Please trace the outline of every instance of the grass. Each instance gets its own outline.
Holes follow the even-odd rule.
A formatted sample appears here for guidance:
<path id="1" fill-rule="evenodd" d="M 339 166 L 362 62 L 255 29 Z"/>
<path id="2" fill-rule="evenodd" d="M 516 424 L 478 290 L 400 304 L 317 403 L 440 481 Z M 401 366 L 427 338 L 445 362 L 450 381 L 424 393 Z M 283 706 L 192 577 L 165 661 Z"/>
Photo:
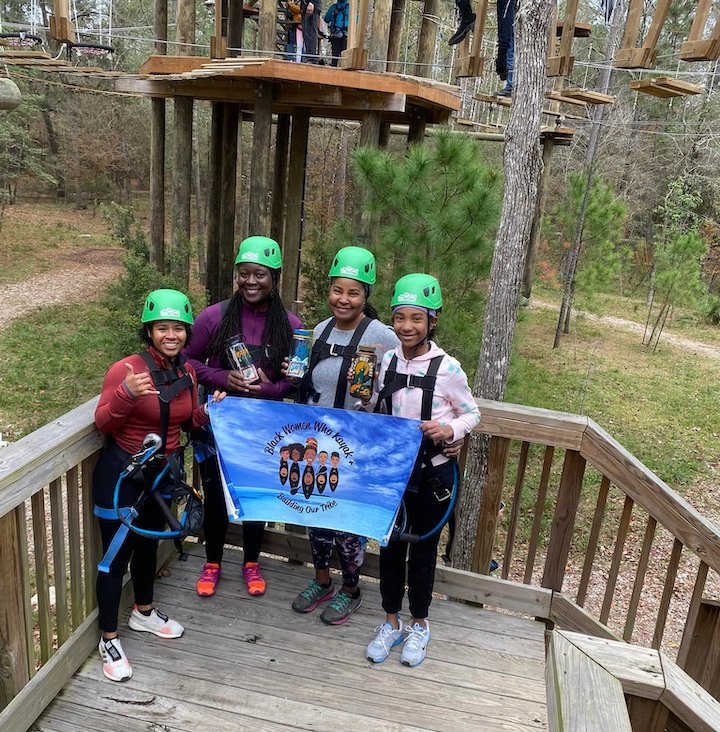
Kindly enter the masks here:
<path id="1" fill-rule="evenodd" d="M 6 208 L 0 231 L 0 285 L 23 281 L 31 276 L 67 266 L 73 263 L 81 252 L 89 248 L 117 247 L 117 243 L 107 233 L 108 225 L 98 214 L 95 218 L 89 211 L 76 211 L 70 206 L 61 207 L 56 202 L 45 201 L 41 202 L 21 202 Z"/>
<path id="2" fill-rule="evenodd" d="M 645 326 L 648 314 L 644 291 L 628 296 L 606 293 L 595 294 L 591 304 L 585 303 L 580 299 L 577 304 L 578 310 L 591 312 L 599 316 L 611 316 L 625 319 Z M 678 303 L 668 318 L 663 332 L 668 332 L 691 339 L 699 340 L 710 345 L 720 345 L 720 326 L 703 322 L 696 310 Z M 562 295 L 560 291 L 541 283 L 533 285 L 533 299 L 555 304 L 559 307 Z M 660 307 L 656 305 L 653 314 L 650 324 L 651 329 Z M 662 337 L 659 348 L 664 346 Z"/>
<path id="3" fill-rule="evenodd" d="M 0 431 L 6 439 L 14 441 L 76 407 L 99 393 L 105 371 L 110 364 L 120 356 L 109 326 L 107 309 L 96 303 L 47 308 L 17 321 L 0 333 Z"/>
<path id="4" fill-rule="evenodd" d="M 718 424 L 715 418 L 720 363 L 667 345 L 657 352 L 648 352 L 639 342 L 638 336 L 579 318 L 574 320 L 571 335 L 565 336 L 559 350 L 551 349 L 557 316 L 554 311 L 534 310 L 523 313 L 518 323 L 515 351 L 506 401 L 587 415 L 596 421 L 665 481 L 682 493 L 687 493 L 695 481 L 707 477 L 709 466 L 717 460 Z"/>

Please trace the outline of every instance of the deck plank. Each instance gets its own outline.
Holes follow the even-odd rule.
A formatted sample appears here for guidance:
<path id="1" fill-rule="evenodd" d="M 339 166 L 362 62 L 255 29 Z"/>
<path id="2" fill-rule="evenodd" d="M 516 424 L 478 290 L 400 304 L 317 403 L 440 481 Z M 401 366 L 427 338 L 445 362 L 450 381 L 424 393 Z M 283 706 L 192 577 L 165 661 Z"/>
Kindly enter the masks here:
<path id="1" fill-rule="evenodd" d="M 157 579 L 156 601 L 187 627 L 184 638 L 169 642 L 151 635 L 130 632 L 121 617 L 120 635 L 133 667 L 133 679 L 118 685 L 103 679 L 99 661 L 93 653 L 35 725 L 32 732 L 66 732 L 79 728 L 79 720 L 93 719 L 82 727 L 86 732 L 156 730 L 166 732 L 303 729 L 332 732 L 339 728 L 394 732 L 398 730 L 494 730 L 512 732 L 547 729 L 544 672 L 544 625 L 536 621 L 439 599 L 430 608 L 432 639 L 425 664 L 411 670 L 400 665 L 397 648 L 385 664 L 373 665 L 364 658 L 364 649 L 382 615 L 377 582 L 362 582 L 364 604 L 346 625 L 329 627 L 321 623 L 317 612 L 306 615 L 292 612 L 290 602 L 312 575 L 311 568 L 263 558 L 268 594 L 258 599 L 247 595 L 241 573 L 242 553 L 226 550 L 222 579 L 213 598 L 199 598 L 193 589 L 202 561 L 203 547 L 190 547 L 190 561 L 170 565 L 170 576 Z"/>

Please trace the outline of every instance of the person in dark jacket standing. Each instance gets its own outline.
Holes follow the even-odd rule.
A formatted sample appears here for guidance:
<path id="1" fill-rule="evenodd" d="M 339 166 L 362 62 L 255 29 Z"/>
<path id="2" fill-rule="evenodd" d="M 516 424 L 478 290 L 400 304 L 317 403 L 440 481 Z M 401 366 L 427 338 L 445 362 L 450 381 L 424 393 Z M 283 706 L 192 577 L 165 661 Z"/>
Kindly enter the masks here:
<path id="1" fill-rule="evenodd" d="M 349 16 L 349 0 L 338 0 L 329 7 L 324 19 L 328 27 L 332 52 L 332 60 L 331 65 L 337 68 L 339 59 L 343 51 L 347 50 L 348 38 Z"/>
<path id="2" fill-rule="evenodd" d="M 315 2 L 303 0 L 301 2 L 302 30 L 304 46 L 302 60 L 303 62 L 317 64 L 319 60 L 318 53 L 318 28 L 321 10 L 319 0 Z"/>

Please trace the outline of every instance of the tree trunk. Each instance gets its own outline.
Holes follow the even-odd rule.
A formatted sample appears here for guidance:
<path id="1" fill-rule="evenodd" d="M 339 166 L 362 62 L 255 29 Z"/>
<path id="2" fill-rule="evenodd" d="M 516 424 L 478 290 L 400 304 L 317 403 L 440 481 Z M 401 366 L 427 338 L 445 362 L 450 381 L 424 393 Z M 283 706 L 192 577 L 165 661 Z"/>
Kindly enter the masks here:
<path id="1" fill-rule="evenodd" d="M 502 212 L 491 269 L 491 280 L 486 307 L 482 342 L 473 391 L 476 396 L 498 400 L 503 399 L 512 347 L 520 287 L 526 251 L 537 201 L 539 179 L 542 172 L 542 159 L 539 145 L 540 117 L 544 95 L 545 77 L 550 25 L 556 6 L 555 0 L 528 0 L 518 15 L 516 29 L 517 73 L 516 90 L 507 128 L 504 152 L 505 185 Z M 472 434 L 470 452 L 459 509 L 453 553 L 453 564 L 462 569 L 488 573 L 489 566 L 473 566 L 473 550 L 478 532 L 478 508 L 487 477 L 489 437 Z"/>
<path id="2" fill-rule="evenodd" d="M 586 186 L 578 218 L 573 246 L 568 254 L 564 280 L 563 296 L 553 345 L 553 349 L 558 348 L 564 328 L 569 321 L 574 291 L 574 281 L 581 248 L 585 219 L 592 183 L 606 105 L 595 105 L 585 162 L 586 172 Z M 615 6 L 611 28 L 609 33 L 604 64 L 600 72 L 599 90 L 604 94 L 608 93 L 612 76 L 612 62 L 616 40 L 619 36 L 623 15 L 623 0 L 619 0 Z M 568 332 L 569 328 L 563 332 Z"/>

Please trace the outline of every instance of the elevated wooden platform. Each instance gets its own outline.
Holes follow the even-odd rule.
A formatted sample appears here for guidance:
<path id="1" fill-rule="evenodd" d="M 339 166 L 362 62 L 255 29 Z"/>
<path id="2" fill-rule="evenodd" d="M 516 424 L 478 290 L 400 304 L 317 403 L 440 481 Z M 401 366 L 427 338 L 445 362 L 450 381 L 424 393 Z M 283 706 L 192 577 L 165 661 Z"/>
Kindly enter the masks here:
<path id="1" fill-rule="evenodd" d="M 684 96 L 701 94 L 705 91 L 704 87 L 670 77 L 655 77 L 657 78 L 634 81 L 629 82 L 629 89 L 646 93 L 661 98 L 671 98 Z"/>
<path id="2" fill-rule="evenodd" d="M 120 685 L 103 678 L 99 660 L 94 652 L 32 727 L 35 732 L 99 731 L 146 732 L 273 730 L 427 730 L 501 730 L 512 732 L 547 729 L 544 623 L 441 600 L 434 601 L 431 610 L 432 640 L 426 662 L 413 670 L 401 666 L 397 649 L 384 664 L 376 666 L 365 660 L 364 649 L 382 615 L 377 584 L 363 584 L 364 605 L 345 626 L 331 627 L 321 624 L 317 612 L 305 616 L 291 611 L 291 598 L 309 582 L 311 570 L 278 561 L 262 560 L 269 591 L 261 599 L 247 596 L 241 574 L 241 553 L 226 550 L 222 578 L 215 598 L 198 598 L 193 587 L 205 553 L 195 546 L 187 563 L 172 563 L 169 576 L 156 582 L 157 602 L 187 627 L 184 638 L 169 642 L 120 627 L 121 638 L 133 666 L 133 679 Z"/>
<path id="3" fill-rule="evenodd" d="M 425 79 L 364 71 L 349 71 L 320 65 L 298 64 L 283 60 L 249 57 L 214 61 L 201 57 L 154 56 L 140 68 L 140 76 L 129 76 L 118 80 L 115 85 L 118 91 L 138 93 L 153 97 L 184 96 L 215 101 L 236 102 L 247 108 L 254 107 L 258 85 L 269 84 L 273 90 L 273 112 L 289 112 L 298 107 L 309 109 L 311 116 L 360 120 L 367 111 L 380 111 L 385 121 L 408 122 L 410 107 L 423 109 L 427 123 L 441 123 L 446 121 L 452 112 L 460 108 L 459 88 Z"/>

